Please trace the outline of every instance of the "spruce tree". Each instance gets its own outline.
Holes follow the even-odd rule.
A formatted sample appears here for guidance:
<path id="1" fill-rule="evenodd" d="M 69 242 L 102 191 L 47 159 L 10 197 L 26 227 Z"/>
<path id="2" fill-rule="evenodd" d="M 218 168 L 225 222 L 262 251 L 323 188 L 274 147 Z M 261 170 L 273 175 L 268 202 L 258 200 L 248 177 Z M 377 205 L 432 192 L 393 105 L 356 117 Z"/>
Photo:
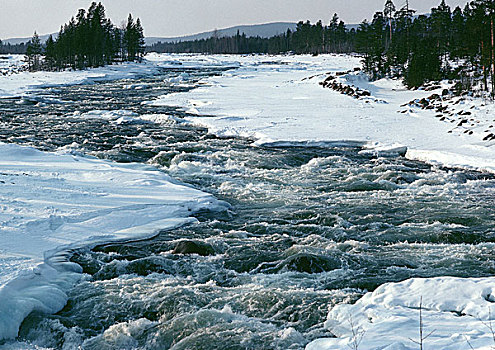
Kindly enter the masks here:
<path id="1" fill-rule="evenodd" d="M 41 68 L 41 64 L 40 59 L 42 52 L 42 48 L 39 36 L 38 35 L 35 30 L 33 37 L 28 43 L 26 53 L 28 64 L 29 69 L 33 71 L 39 70 Z"/>
<path id="2" fill-rule="evenodd" d="M 45 44 L 45 47 L 44 51 L 45 55 L 45 63 L 46 67 L 50 70 L 53 70 L 55 66 L 56 59 L 55 52 L 55 43 L 53 39 L 52 35 L 50 35 L 47 40 Z"/>

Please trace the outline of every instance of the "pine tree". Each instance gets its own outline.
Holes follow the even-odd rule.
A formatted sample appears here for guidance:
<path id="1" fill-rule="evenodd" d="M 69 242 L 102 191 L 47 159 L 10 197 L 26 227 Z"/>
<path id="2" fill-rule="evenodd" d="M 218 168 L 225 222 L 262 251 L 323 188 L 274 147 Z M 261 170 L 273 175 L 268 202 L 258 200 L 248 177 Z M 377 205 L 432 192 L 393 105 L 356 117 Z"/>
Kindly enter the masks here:
<path id="1" fill-rule="evenodd" d="M 29 69 L 33 71 L 39 70 L 41 68 L 41 64 L 40 59 L 42 52 L 42 48 L 39 36 L 35 31 L 34 34 L 32 38 L 29 42 L 27 48 L 26 53 L 28 64 Z"/>
<path id="2" fill-rule="evenodd" d="M 52 35 L 50 35 L 47 40 L 45 44 L 45 50 L 44 48 L 45 58 L 45 63 L 46 67 L 50 70 L 54 70 L 56 60 L 55 55 L 55 43 L 53 39 Z"/>
<path id="3" fill-rule="evenodd" d="M 387 45 L 387 49 L 392 42 L 393 36 L 392 22 L 396 11 L 396 8 L 392 0 L 388 0 L 385 4 L 384 10 L 384 14 L 388 21 L 389 33 L 389 40 Z"/>
<path id="4" fill-rule="evenodd" d="M 135 26 L 134 21 L 131 14 L 129 14 L 128 17 L 127 22 L 124 33 L 124 45 L 126 49 L 126 60 L 133 61 L 135 60 L 137 51 L 136 39 Z"/>
<path id="5" fill-rule="evenodd" d="M 145 46 L 146 48 L 143 30 L 140 19 L 138 18 L 137 17 L 135 28 L 136 41 L 137 53 L 137 58 L 140 62 L 141 61 L 143 56 L 144 56 L 145 50 Z"/>
<path id="6" fill-rule="evenodd" d="M 430 22 L 431 20 L 431 35 L 435 42 L 438 49 L 439 53 L 443 58 L 444 64 L 448 64 L 448 55 L 450 43 L 451 25 L 452 27 L 451 11 L 450 7 L 446 5 L 445 0 L 442 0 L 440 4 L 437 8 L 433 8 L 431 11 Z"/>

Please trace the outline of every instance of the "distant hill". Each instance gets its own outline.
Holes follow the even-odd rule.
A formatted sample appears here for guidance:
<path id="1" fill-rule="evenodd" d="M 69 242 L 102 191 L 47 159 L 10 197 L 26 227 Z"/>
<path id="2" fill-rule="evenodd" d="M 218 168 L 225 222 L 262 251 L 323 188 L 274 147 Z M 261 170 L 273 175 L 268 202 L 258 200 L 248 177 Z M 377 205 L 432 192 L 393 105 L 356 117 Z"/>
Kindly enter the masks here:
<path id="1" fill-rule="evenodd" d="M 271 23 L 255 25 L 245 25 L 216 30 L 216 34 L 220 37 L 237 35 L 236 34 L 238 30 L 240 34 L 244 34 L 249 37 L 259 36 L 265 38 L 284 33 L 289 29 L 293 31 L 295 30 L 297 25 L 296 23 L 282 22 L 274 22 L 276 23 Z M 146 37 L 146 44 L 151 45 L 160 41 L 164 43 L 173 42 L 207 39 L 214 35 L 215 31 L 210 31 L 192 35 L 177 37 Z"/>
<path id="2" fill-rule="evenodd" d="M 5 44 L 10 44 L 14 45 L 28 42 L 33 37 L 29 37 L 27 38 L 18 38 L 2 39 L 2 42 Z M 45 34 L 47 35 L 40 35 L 40 40 L 43 44 L 47 40 L 50 34 Z M 55 39 L 58 35 L 59 34 L 55 33 L 50 35 L 54 36 L 52 37 Z"/>

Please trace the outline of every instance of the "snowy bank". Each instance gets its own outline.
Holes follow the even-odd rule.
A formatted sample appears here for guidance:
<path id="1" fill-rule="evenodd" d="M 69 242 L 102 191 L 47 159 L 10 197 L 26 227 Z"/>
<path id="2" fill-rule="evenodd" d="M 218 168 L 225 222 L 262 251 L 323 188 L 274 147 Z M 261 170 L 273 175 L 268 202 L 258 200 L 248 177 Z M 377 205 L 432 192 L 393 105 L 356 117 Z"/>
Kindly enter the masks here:
<path id="1" fill-rule="evenodd" d="M 325 327 L 338 337 L 315 340 L 307 346 L 306 350 L 321 350 L 354 349 L 354 344 L 359 344 L 359 349 L 374 350 L 411 350 L 418 349 L 419 333 L 419 312 L 421 304 L 424 337 L 431 333 L 424 341 L 424 348 L 429 349 L 456 350 L 475 349 L 493 349 L 495 340 L 490 327 L 495 327 L 495 277 L 485 278 L 467 279 L 451 277 L 440 277 L 425 279 L 412 279 L 401 282 L 382 285 L 373 292 L 365 295 L 354 305 L 344 304 L 338 305 L 330 311 Z"/>
<path id="2" fill-rule="evenodd" d="M 360 58 L 342 55 L 321 55 L 317 57 L 303 56 L 223 56 L 222 61 L 227 66 L 237 62 L 240 68 L 226 71 L 222 75 L 203 79 L 201 86 L 188 92 L 167 95 L 149 103 L 153 105 L 177 106 L 194 115 L 188 120 L 208 127 L 212 133 L 225 136 L 245 136 L 257 139 L 257 144 L 269 144 L 275 142 L 294 142 L 357 141 L 366 143 L 370 149 L 408 148 L 407 157 L 433 163 L 456 167 L 465 167 L 495 172 L 495 141 L 483 141 L 490 129 L 494 130 L 495 107 L 477 99 L 452 100 L 456 105 L 442 121 L 435 109 L 424 109 L 408 105 L 411 101 L 424 99 L 433 94 L 442 95 L 443 85 L 432 91 L 406 89 L 400 81 L 386 79 L 370 83 L 362 73 L 354 71 L 360 64 Z M 348 73 L 338 77 L 338 82 L 368 91 L 370 95 L 358 99 L 321 86 L 322 82 L 329 76 L 343 71 Z M 170 61 L 170 56 L 164 55 L 160 58 L 165 62 Z M 158 63 L 160 55 L 153 58 Z"/>
<path id="3" fill-rule="evenodd" d="M 106 161 L 70 155 L 41 152 L 31 148 L 8 144 L 0 144 L 0 253 L 0 339 L 16 337 L 21 321 L 33 310 L 54 313 L 64 307 L 67 298 L 65 291 L 82 276 L 80 267 L 67 261 L 70 249 L 82 245 L 94 243 L 150 237 L 162 230 L 172 228 L 196 220 L 189 216 L 197 210 L 205 208 L 221 210 L 225 206 L 210 195 L 176 183 L 168 176 L 152 167 L 136 164 L 117 164 Z"/>
<path id="4" fill-rule="evenodd" d="M 112 65 L 103 67 L 77 71 L 66 70 L 58 72 L 38 71 L 40 72 L 17 71 L 22 64 L 21 55 L 10 55 L 4 60 L 0 60 L 0 68 L 6 74 L 0 74 L 0 98 L 12 98 L 24 96 L 36 89 L 66 85 L 87 84 L 97 82 L 121 79 L 130 79 L 138 76 L 151 74 L 157 70 L 157 66 L 151 62 L 145 61 L 141 63 L 125 63 Z"/>

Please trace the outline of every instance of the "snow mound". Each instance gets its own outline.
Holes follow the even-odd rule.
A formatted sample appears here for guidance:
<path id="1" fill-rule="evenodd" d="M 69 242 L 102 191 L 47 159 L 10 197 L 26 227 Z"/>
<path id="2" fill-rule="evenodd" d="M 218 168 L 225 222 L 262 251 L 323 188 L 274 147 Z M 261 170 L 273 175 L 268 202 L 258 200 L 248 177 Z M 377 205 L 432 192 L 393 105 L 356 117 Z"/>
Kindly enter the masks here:
<path id="1" fill-rule="evenodd" d="M 359 348 L 371 350 L 394 349 L 417 349 L 418 345 L 413 342 L 419 340 L 419 314 L 421 305 L 424 336 L 431 334 L 424 342 L 424 346 L 430 349 L 457 350 L 464 349 L 491 349 L 495 342 L 490 330 L 490 325 L 495 323 L 495 277 L 470 279 L 450 277 L 440 277 L 423 279 L 411 279 L 398 283 L 391 283 L 380 286 L 373 293 L 368 293 L 353 305 L 345 304 L 338 305 L 329 312 L 325 327 L 338 337 L 315 340 L 307 346 L 306 350 L 349 349 L 356 340 L 361 341 Z"/>

